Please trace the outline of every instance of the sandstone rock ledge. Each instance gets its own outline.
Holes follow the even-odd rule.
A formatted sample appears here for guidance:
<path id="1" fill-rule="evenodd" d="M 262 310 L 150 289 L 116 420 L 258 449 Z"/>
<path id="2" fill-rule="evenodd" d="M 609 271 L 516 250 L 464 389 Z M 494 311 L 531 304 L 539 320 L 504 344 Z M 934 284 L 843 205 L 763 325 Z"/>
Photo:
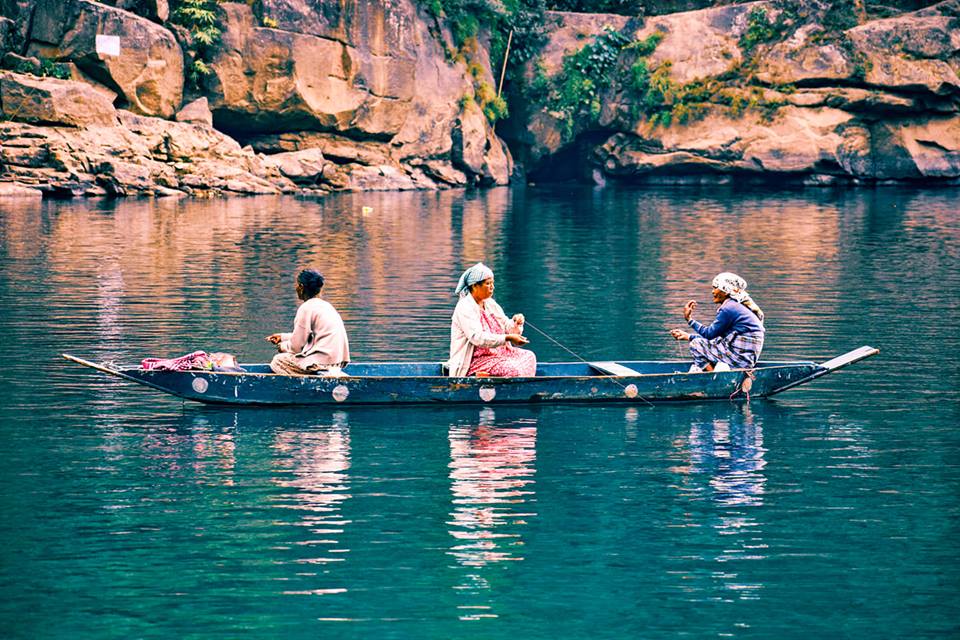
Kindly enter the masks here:
<path id="1" fill-rule="evenodd" d="M 0 0 L 0 59 L 17 70 L 55 63 L 70 70 L 70 81 L 0 71 L 0 182 L 29 185 L 50 196 L 300 193 L 319 194 L 342 190 L 438 189 L 463 186 L 507 184 L 513 171 L 512 157 L 474 100 L 478 72 L 487 86 L 493 82 L 486 59 L 469 72 L 465 62 L 451 60 L 442 41 L 451 37 L 412 0 L 366 1 L 262 0 L 254 10 L 249 2 L 219 2 L 223 32 L 200 88 L 185 82 L 190 60 L 183 54 L 191 37 L 182 27 L 166 21 L 171 6 L 164 0 Z"/>
<path id="2" fill-rule="evenodd" d="M 234 140 L 207 126 L 175 122 L 116 109 L 98 93 L 83 83 L 5 73 L 0 78 L 0 105 L 8 121 L 0 122 L 0 178 L 36 189 L 47 195 L 61 197 L 111 195 L 204 195 L 226 192 L 249 194 L 295 192 L 296 185 L 249 148 L 244 149 Z"/>

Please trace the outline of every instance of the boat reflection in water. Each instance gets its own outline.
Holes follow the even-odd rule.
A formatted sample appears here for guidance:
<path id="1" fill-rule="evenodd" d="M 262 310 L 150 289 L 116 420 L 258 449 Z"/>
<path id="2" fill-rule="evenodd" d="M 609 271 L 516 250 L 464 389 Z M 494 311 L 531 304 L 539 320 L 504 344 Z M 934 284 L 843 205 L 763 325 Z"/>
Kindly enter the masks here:
<path id="1" fill-rule="evenodd" d="M 715 566 L 710 571 L 710 585 L 701 585 L 706 589 L 721 588 L 729 598 L 755 599 L 763 584 L 744 575 L 749 568 L 741 562 L 766 560 L 768 546 L 764 539 L 760 510 L 763 506 L 767 480 L 764 470 L 766 465 L 762 423 L 754 414 L 749 404 L 743 404 L 723 416 L 691 422 L 688 436 L 675 443 L 684 453 L 687 464 L 673 467 L 674 471 L 682 475 L 681 491 L 698 508 L 691 508 L 687 516 L 695 521 L 687 523 L 704 532 L 715 532 L 706 546 L 713 551 L 702 559 Z"/>
<path id="2" fill-rule="evenodd" d="M 325 565 L 344 561 L 348 550 L 341 542 L 348 521 L 342 513 L 343 503 L 350 498 L 349 472 L 351 465 L 351 443 L 347 413 L 334 411 L 331 424 L 320 425 L 314 429 L 277 430 L 272 447 L 277 467 L 272 471 L 282 475 L 275 483 L 289 491 L 279 497 L 278 507 L 295 510 L 299 517 L 285 523 L 304 528 L 304 533 L 291 536 L 302 549 L 314 549 L 296 560 L 305 565 Z M 320 595 L 345 592 L 346 588 L 327 588 L 285 591 L 289 595 Z"/>
<path id="3" fill-rule="evenodd" d="M 236 434 L 234 428 L 225 429 L 211 426 L 206 420 L 200 419 L 194 421 L 192 429 L 187 433 L 179 433 L 177 437 L 189 442 L 192 452 L 191 463 L 197 478 L 207 484 L 219 484 L 225 486 L 234 486 L 237 465 L 236 454 Z M 172 467 L 177 463 L 171 461 Z"/>
<path id="4" fill-rule="evenodd" d="M 476 605 L 473 596 L 481 596 L 489 587 L 483 568 L 506 561 L 522 561 L 522 527 L 535 515 L 528 504 L 534 500 L 537 423 L 535 418 L 523 418 L 506 421 L 497 419 L 493 409 L 484 407 L 476 424 L 453 423 L 449 428 L 451 490 L 453 495 L 449 534 L 456 540 L 449 552 L 461 566 L 469 568 L 463 583 L 455 588 L 470 596 L 470 603 L 458 606 L 460 618 L 465 620 L 496 616 L 488 602 Z"/>

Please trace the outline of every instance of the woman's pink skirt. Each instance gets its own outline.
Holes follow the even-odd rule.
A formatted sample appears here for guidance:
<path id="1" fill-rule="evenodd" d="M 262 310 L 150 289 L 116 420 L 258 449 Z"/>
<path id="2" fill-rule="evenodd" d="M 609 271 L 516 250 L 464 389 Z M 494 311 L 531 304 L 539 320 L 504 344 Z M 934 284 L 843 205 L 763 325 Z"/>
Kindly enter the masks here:
<path id="1" fill-rule="evenodd" d="M 497 377 L 533 377 L 536 373 L 536 357 L 533 351 L 505 345 L 494 349 L 476 349 L 467 374 L 468 376 L 483 373 Z"/>

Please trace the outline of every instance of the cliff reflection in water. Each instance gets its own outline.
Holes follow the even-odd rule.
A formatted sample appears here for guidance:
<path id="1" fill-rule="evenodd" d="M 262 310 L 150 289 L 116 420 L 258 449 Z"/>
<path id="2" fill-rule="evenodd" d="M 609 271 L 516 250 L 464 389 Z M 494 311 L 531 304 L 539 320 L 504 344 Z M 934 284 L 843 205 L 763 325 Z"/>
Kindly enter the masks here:
<path id="1" fill-rule="evenodd" d="M 548 191 L 497 189 L 481 192 L 452 192 L 342 194 L 319 200 L 271 197 L 209 201 L 118 201 L 6 205 L 0 220 L 7 296 L 0 297 L 0 314 L 9 317 L 14 340 L 30 334 L 25 327 L 36 319 L 3 301 L 67 290 L 70 296 L 48 296 L 40 320 L 64 325 L 88 339 L 90 356 L 127 362 L 151 355 L 177 355 L 197 348 L 235 353 L 247 361 L 263 361 L 273 354 L 263 335 L 288 329 L 297 304 L 291 283 L 298 268 L 314 265 L 328 276 L 324 296 L 338 308 L 348 328 L 353 359 L 440 360 L 446 356 L 453 285 L 464 266 L 482 259 L 497 271 L 497 298 L 508 312 L 520 311 L 562 343 L 589 357 L 687 358 L 686 349 L 665 336 L 669 328 L 682 325 L 680 310 L 686 299 L 700 299 L 699 319 L 710 319 L 709 280 L 718 270 L 741 272 L 768 317 L 767 359 L 834 355 L 833 345 L 811 353 L 810 341 L 826 344 L 841 333 L 846 314 L 843 282 L 852 276 L 880 288 L 890 287 L 884 245 L 908 228 L 933 250 L 913 251 L 902 268 L 922 278 L 949 268 L 957 226 L 949 220 L 950 201 L 938 193 L 853 194 L 835 198 L 795 195 L 731 197 L 697 191 L 649 190 L 641 199 L 631 190 L 555 188 Z M 631 304 L 612 305 L 598 325 L 586 321 L 591 311 L 575 300 L 604 300 L 613 291 Z M 533 347 L 542 360 L 569 358 L 569 354 L 535 334 Z M 834 266 L 853 263 L 853 274 Z M 860 245 L 844 239 L 866 238 Z"/>
<path id="2" fill-rule="evenodd" d="M 64 209 L 48 203 L 7 211 L 0 218 L 0 238 L 12 262 L 11 280 L 23 289 L 72 291 L 69 303 L 53 298 L 51 312 L 74 327 L 91 326 L 101 342 L 94 347 L 110 358 L 148 355 L 195 348 L 267 355 L 271 349 L 260 344 L 264 332 L 287 330 L 297 303 L 292 286 L 294 274 L 307 264 L 320 268 L 328 279 L 323 295 L 340 310 L 351 336 L 363 336 L 354 349 L 360 356 L 373 345 L 386 357 L 410 356 L 411 350 L 436 355 L 436 340 L 423 331 L 425 324 L 441 333 L 448 323 L 452 289 L 464 264 L 492 258 L 511 204 L 510 190 L 494 190 L 480 197 L 451 192 L 350 194 L 321 202 L 274 197 L 205 201 L 127 201 L 83 202 Z M 51 276 L 42 285 L 16 272 L 32 264 L 43 264 Z M 131 324 L 127 319 L 149 307 L 150 324 Z M 423 306 L 444 308 L 444 315 L 424 315 Z M 398 328 L 409 336 L 402 346 L 394 340 Z M 178 346 L 149 346 L 176 337 Z"/>

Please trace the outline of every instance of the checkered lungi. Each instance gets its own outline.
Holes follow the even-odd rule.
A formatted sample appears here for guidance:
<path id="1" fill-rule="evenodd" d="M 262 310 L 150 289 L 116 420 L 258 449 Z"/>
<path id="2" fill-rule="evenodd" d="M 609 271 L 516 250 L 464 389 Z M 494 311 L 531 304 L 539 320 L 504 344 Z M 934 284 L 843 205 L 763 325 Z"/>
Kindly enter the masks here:
<path id="1" fill-rule="evenodd" d="M 702 369 L 709 364 L 713 365 L 719 362 L 724 362 L 732 368 L 751 368 L 755 366 L 762 350 L 764 339 L 763 331 L 744 334 L 733 333 L 710 340 L 698 336 L 691 339 L 689 348 L 695 364 Z"/>

